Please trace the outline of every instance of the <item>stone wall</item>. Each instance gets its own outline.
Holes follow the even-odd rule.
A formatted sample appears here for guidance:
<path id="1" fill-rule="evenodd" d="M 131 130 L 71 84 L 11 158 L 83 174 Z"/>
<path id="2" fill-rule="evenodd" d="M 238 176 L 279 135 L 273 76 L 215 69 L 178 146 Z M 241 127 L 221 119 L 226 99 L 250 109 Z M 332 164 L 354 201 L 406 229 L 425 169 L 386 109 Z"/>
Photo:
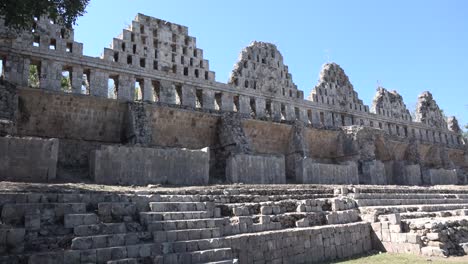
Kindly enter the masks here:
<path id="1" fill-rule="evenodd" d="M 36 138 L 0 137 L 0 180 L 35 182 L 46 182 L 53 181 L 56 177 L 57 160 L 59 145 L 59 139 L 44 139 Z"/>
<path id="2" fill-rule="evenodd" d="M 159 103 L 180 107 L 210 111 L 222 111 L 237 112 L 247 116 L 277 122 L 298 120 L 316 127 L 337 128 L 350 125 L 355 125 L 378 128 L 401 138 L 413 138 L 432 143 L 439 143 L 458 148 L 464 144 L 460 134 L 439 120 L 440 115 L 436 113 L 427 120 L 437 119 L 438 126 L 431 126 L 430 122 L 394 118 L 369 112 L 369 108 L 359 98 L 344 70 L 337 63 L 328 63 L 323 66 L 319 83 L 315 88 L 310 100 L 303 100 L 303 94 L 295 85 L 281 54 L 273 44 L 256 42 L 243 50 L 233 72 L 233 77 L 229 83 L 216 82 L 207 60 L 203 58 L 203 51 L 196 46 L 196 39 L 188 34 L 187 27 L 144 15 L 138 14 L 127 29 L 123 30 L 121 35 L 114 39 L 110 48 L 106 48 L 101 59 L 82 55 L 83 44 L 75 41 L 73 31 L 61 27 L 59 23 L 50 23 L 50 19 L 40 17 L 35 23 L 35 29 L 18 33 L 16 40 L 0 44 L 0 55 L 5 65 L 4 79 L 20 87 L 35 86 L 42 90 L 46 90 L 128 101 Z M 109 135 L 109 125 L 105 129 L 100 127 L 78 132 L 88 139 L 94 131 L 99 135 L 91 140 L 114 142 L 118 133 L 120 139 L 121 131 L 113 130 L 116 135 Z M 38 136 L 48 129 L 42 122 L 45 117 L 37 117 L 39 126 L 36 131 L 23 122 L 20 134 L 24 135 L 34 131 Z M 97 124 L 105 124 L 114 105 L 97 113 L 91 119 L 81 121 L 98 120 Z M 60 108 L 68 105 L 77 107 L 68 116 L 83 115 L 88 111 L 86 106 L 80 106 L 65 99 Z M 36 67 L 39 72 L 39 85 L 28 83 L 29 67 Z M 55 123 L 68 122 L 60 112 L 49 118 Z M 46 104 L 32 104 L 27 109 L 32 113 Z M 61 79 L 69 75 L 69 86 L 61 88 Z M 428 114 L 433 107 L 422 103 L 421 111 Z M 114 115 L 111 126 L 119 124 L 121 117 Z M 29 119 L 27 114 L 21 116 L 23 121 Z"/>
<path id="3" fill-rule="evenodd" d="M 457 172 L 455 169 L 451 170 L 443 169 L 429 169 L 423 171 L 423 180 L 424 184 L 433 185 L 434 185 L 458 184 L 458 179 Z"/>
<path id="4" fill-rule="evenodd" d="M 313 160 L 309 158 L 304 158 L 296 161 L 296 182 L 299 183 L 330 184 L 359 184 L 358 175 L 358 169 L 356 163 L 350 162 L 344 165 L 318 163 Z"/>
<path id="5" fill-rule="evenodd" d="M 95 182 L 105 184 L 141 185 L 154 184 L 193 185 L 204 185 L 208 184 L 209 176 L 209 154 L 208 149 L 198 150 L 176 149 L 160 149 L 136 147 L 112 146 L 102 146 L 101 149 L 94 151 L 91 157 L 90 171 Z"/>
<path id="6" fill-rule="evenodd" d="M 121 130 L 124 119 L 126 107 L 124 103 L 114 100 L 108 100 L 96 97 L 80 96 L 62 93 L 44 93 L 44 91 L 33 89 L 19 89 L 19 111 L 17 121 L 17 126 L 18 134 L 31 136 L 63 138 L 117 143 L 121 141 Z"/>
<path id="7" fill-rule="evenodd" d="M 364 184 L 375 184 L 380 185 L 387 184 L 387 177 L 384 163 L 378 160 L 374 160 L 372 161 L 368 161 L 362 162 L 361 167 L 361 173 L 359 177 L 359 183 Z"/>
<path id="8" fill-rule="evenodd" d="M 254 263 L 258 262 L 273 263 L 321 263 L 332 260 L 354 256 L 368 252 L 372 249 L 370 224 L 361 222 L 335 226 L 300 228 L 267 232 L 262 234 L 245 234 L 228 237 L 225 242 L 227 246 L 231 247 L 236 258 L 238 258 L 240 263 Z"/>
<path id="9" fill-rule="evenodd" d="M 257 184 L 283 184 L 286 182 L 285 165 L 285 161 L 284 156 L 258 155 L 252 155 L 239 154 L 231 156 L 227 159 L 226 170 L 226 178 L 229 183 L 244 183 L 248 184 L 252 183 Z"/>

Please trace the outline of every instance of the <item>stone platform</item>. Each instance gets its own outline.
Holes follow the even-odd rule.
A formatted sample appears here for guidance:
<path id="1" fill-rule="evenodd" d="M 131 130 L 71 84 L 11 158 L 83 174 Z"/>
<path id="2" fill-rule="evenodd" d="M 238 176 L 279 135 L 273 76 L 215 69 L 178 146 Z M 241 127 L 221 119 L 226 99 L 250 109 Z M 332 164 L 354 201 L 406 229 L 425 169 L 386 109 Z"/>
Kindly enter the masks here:
<path id="1" fill-rule="evenodd" d="M 181 188 L 156 186 L 138 188 L 87 184 L 27 184 L 2 182 L 0 197 L 0 263 L 195 263 L 303 263 L 331 261 L 370 252 L 374 249 L 387 251 L 431 255 L 453 255 L 464 254 L 463 247 L 465 242 L 464 227 L 468 222 L 465 213 L 468 206 L 468 188 L 451 186 L 447 187 L 356 186 L 307 185 L 220 185 Z M 458 240 L 446 235 L 447 228 L 459 230 Z"/>

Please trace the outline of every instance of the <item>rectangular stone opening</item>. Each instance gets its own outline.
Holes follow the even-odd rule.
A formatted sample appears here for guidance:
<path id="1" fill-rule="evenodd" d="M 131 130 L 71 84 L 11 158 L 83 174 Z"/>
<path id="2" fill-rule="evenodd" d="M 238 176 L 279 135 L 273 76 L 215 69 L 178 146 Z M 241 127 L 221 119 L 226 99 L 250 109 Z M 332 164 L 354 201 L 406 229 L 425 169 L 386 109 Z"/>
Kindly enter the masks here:
<path id="1" fill-rule="evenodd" d="M 133 44 L 133 48 L 132 51 L 133 49 L 133 54 L 136 54 L 137 46 L 136 44 Z"/>
<path id="2" fill-rule="evenodd" d="M 203 108 L 203 90 L 201 89 L 196 89 L 195 96 L 196 94 L 196 96 L 195 100 L 196 98 L 195 107 L 198 108 Z"/>
<path id="3" fill-rule="evenodd" d="M 176 97 L 176 104 L 178 105 L 182 105 L 183 101 L 182 103 L 182 85 L 178 84 L 175 85 Z"/>
<path id="4" fill-rule="evenodd" d="M 265 105 L 265 114 L 267 117 L 271 117 L 272 115 L 272 109 L 271 102 L 270 100 L 266 100 Z"/>
<path id="5" fill-rule="evenodd" d="M 335 117 L 334 113 L 331 113 L 332 119 L 332 126 L 335 126 Z"/>
<path id="6" fill-rule="evenodd" d="M 344 126 L 345 126 L 345 117 L 342 113 L 341 118 L 341 125 Z"/>
<path id="7" fill-rule="evenodd" d="M 197 57 L 198 55 L 198 50 L 196 49 L 194 49 L 193 54 L 194 57 Z"/>
<path id="8" fill-rule="evenodd" d="M 171 62 L 174 63 L 176 62 L 176 54 L 172 54 L 171 57 Z"/>
<path id="9" fill-rule="evenodd" d="M 222 108 L 222 93 L 220 92 L 216 92 L 215 95 L 215 110 L 221 110 Z"/>
<path id="10" fill-rule="evenodd" d="M 320 112 L 320 124 L 323 125 L 324 125 L 325 121 L 324 114 L 323 112 Z"/>
<path id="11" fill-rule="evenodd" d="M 391 136 L 392 133 L 391 130 L 392 132 L 391 128 L 391 124 L 387 124 L 388 128 L 388 132 Z"/>
<path id="12" fill-rule="evenodd" d="M 188 76 L 188 67 L 184 67 L 184 73 L 183 71 L 184 76 Z"/>
<path id="13" fill-rule="evenodd" d="M 308 124 L 312 124 L 312 111 L 313 110 L 309 109 L 307 111 L 307 116 Z"/>
<path id="14" fill-rule="evenodd" d="M 5 76 L 5 67 L 6 61 L 4 56 L 0 56 L 0 79 L 3 79 Z"/>
<path id="15" fill-rule="evenodd" d="M 73 43 L 69 42 L 67 42 L 66 45 L 66 52 L 71 53 L 73 52 Z"/>
<path id="16" fill-rule="evenodd" d="M 234 96 L 233 97 L 233 111 L 235 112 L 239 112 L 240 108 L 239 110 L 239 97 L 240 96 L 236 95 Z"/>
<path id="17" fill-rule="evenodd" d="M 145 58 L 140 58 L 140 67 L 145 68 L 146 64 L 146 62 Z"/>
<path id="18" fill-rule="evenodd" d="M 300 109 L 297 107 L 294 108 L 295 114 L 295 118 L 296 120 L 300 120 Z"/>
<path id="19" fill-rule="evenodd" d="M 355 125 L 355 121 L 353 116 L 350 117 L 351 121 L 351 125 Z M 373 127 L 373 123 L 371 120 L 372 124 L 371 122 L 370 126 Z"/>
<path id="20" fill-rule="evenodd" d="M 205 80 L 208 80 L 209 79 L 209 75 L 208 71 L 205 71 L 205 75 L 204 73 L 205 77 Z"/>
<path id="21" fill-rule="evenodd" d="M 157 61 L 153 61 L 153 70 L 158 70 L 158 62 Z"/>
<path id="22" fill-rule="evenodd" d="M 370 121 L 370 127 L 374 127 L 374 122 L 372 121 Z M 354 118 L 352 120 L 354 125 Z"/>
<path id="23" fill-rule="evenodd" d="M 28 85 L 29 87 L 34 88 L 39 88 L 40 86 L 41 66 L 41 62 L 39 61 L 31 61 L 29 68 Z"/>
<path id="24" fill-rule="evenodd" d="M 379 128 L 382 129 L 383 127 L 382 123 L 380 121 L 379 123 Z"/>
<path id="25" fill-rule="evenodd" d="M 132 55 L 128 55 L 127 58 L 127 63 L 128 65 L 132 65 Z"/>
<path id="26" fill-rule="evenodd" d="M 284 104 L 281 104 L 280 108 L 281 112 L 281 120 L 286 120 L 286 108 Z"/>
<path id="27" fill-rule="evenodd" d="M 40 37 L 36 35 L 36 36 L 33 37 L 33 47 L 40 47 Z"/>
<path id="28" fill-rule="evenodd" d="M 117 99 L 118 92 L 119 86 L 118 86 L 119 84 L 118 79 L 119 79 L 118 75 L 110 75 L 108 79 L 108 89 L 107 94 L 108 98 L 113 99 Z"/>
<path id="29" fill-rule="evenodd" d="M 143 99 L 144 84 L 144 80 L 140 78 L 137 78 L 135 81 L 134 99 L 134 101 L 142 101 Z"/>
<path id="30" fill-rule="evenodd" d="M 114 62 L 118 62 L 119 60 L 119 52 L 114 52 L 113 54 L 113 58 L 112 56 Z"/>
<path id="31" fill-rule="evenodd" d="M 251 114 L 250 112 L 251 117 L 256 117 L 257 113 L 255 112 L 257 112 L 256 109 L 256 102 L 254 97 L 251 97 L 250 100 L 249 104 L 250 103 Z"/>
<path id="32" fill-rule="evenodd" d="M 177 74 L 177 67 L 178 66 L 174 65 L 172 67 L 172 72 L 175 74 Z"/>
<path id="33" fill-rule="evenodd" d="M 89 95 L 90 93 L 90 70 L 88 69 L 83 71 L 82 81 L 81 88 L 81 94 L 84 94 Z"/>
<path id="34" fill-rule="evenodd" d="M 194 73 L 196 78 L 199 78 L 199 70 L 197 69 L 195 69 Z"/>
<path id="35" fill-rule="evenodd" d="M 180 63 L 183 64 L 185 63 L 185 58 L 186 57 L 182 56 L 180 58 Z"/>
<path id="36" fill-rule="evenodd" d="M 153 96 L 152 100 L 155 102 L 159 102 L 160 100 L 160 82 L 158 81 L 152 81 Z"/>
<path id="37" fill-rule="evenodd" d="M 61 74 L 61 91 L 68 93 L 71 93 L 72 91 L 72 85 L 71 87 L 72 81 L 72 68 L 70 67 L 63 67 Z"/>
<path id="38" fill-rule="evenodd" d="M 124 52 L 126 48 L 126 44 L 123 42 L 121 45 L 122 52 L 123 50 Z"/>
<path id="39" fill-rule="evenodd" d="M 54 38 L 50 39 L 49 48 L 51 50 L 56 50 L 57 46 L 56 39 L 52 39 Z"/>

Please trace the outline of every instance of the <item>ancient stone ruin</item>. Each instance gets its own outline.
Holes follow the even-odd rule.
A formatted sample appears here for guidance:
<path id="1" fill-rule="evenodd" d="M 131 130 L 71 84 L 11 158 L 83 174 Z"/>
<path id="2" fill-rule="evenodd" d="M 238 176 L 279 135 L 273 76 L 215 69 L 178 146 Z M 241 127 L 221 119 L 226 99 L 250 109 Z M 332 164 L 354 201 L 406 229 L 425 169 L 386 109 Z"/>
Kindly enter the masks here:
<path id="1" fill-rule="evenodd" d="M 274 44 L 255 41 L 242 50 L 227 83 L 217 82 L 207 60 L 186 27 L 144 15 L 139 13 L 129 28 L 123 30 L 99 58 L 82 55 L 83 45 L 74 40 L 73 32 L 44 17 L 36 19 L 32 30 L 19 33 L 15 39 L 0 42 L 1 77 L 0 85 L 0 181 L 5 190 L 0 192 L 0 263 L 296 263 L 321 262 L 358 255 L 375 250 L 433 255 L 459 255 L 468 252 L 467 218 L 468 194 L 468 147 L 455 117 L 446 118 L 429 91 L 420 94 L 414 119 L 398 92 L 379 87 L 371 108 L 360 99 L 345 71 L 336 63 L 324 64 L 318 81 L 307 100 L 295 84 L 281 54 Z M 87 183 L 77 186 L 57 183 Z M 1 26 L 0 35 L 8 29 Z"/>

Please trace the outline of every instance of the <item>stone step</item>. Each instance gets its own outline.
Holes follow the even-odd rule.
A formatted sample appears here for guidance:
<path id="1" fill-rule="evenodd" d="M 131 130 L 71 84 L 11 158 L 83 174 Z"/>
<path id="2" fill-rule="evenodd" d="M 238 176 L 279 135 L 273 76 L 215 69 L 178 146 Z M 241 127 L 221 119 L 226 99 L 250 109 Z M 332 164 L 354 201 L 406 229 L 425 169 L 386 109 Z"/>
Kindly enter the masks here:
<path id="1" fill-rule="evenodd" d="M 134 258 L 124 258 L 126 259 L 113 260 L 107 261 L 106 264 L 138 264 L 138 260 Z"/>
<path id="2" fill-rule="evenodd" d="M 456 198 L 461 199 L 468 199 L 468 194 L 446 193 L 356 193 L 356 194 L 352 193 L 347 196 L 358 200 L 371 199 L 443 199 L 447 198 L 454 199 Z"/>
<path id="3" fill-rule="evenodd" d="M 182 253 L 166 254 L 162 256 L 162 262 L 154 262 L 157 263 L 170 264 L 191 263 L 195 264 L 196 263 L 206 263 L 224 261 L 232 258 L 232 252 L 230 248 L 218 248 L 214 249 L 199 251 L 195 251 Z"/>
<path id="4" fill-rule="evenodd" d="M 301 200 L 312 199 L 331 198 L 335 196 L 332 194 L 289 194 L 287 195 L 283 194 L 266 196 L 258 195 L 247 195 L 241 194 L 243 195 L 222 195 L 212 196 L 211 199 L 216 203 L 228 204 L 233 203 L 250 203 L 271 202 L 287 200 Z"/>
<path id="5" fill-rule="evenodd" d="M 149 202 L 150 210 L 153 212 L 165 212 L 186 211 L 206 211 L 214 207 L 214 204 L 209 202 L 151 202 L 150 204 Z"/>
<path id="6" fill-rule="evenodd" d="M 167 231 L 171 230 L 192 229 L 198 229 L 209 228 L 220 227 L 224 225 L 229 223 L 229 218 L 208 218 L 206 219 L 200 219 L 178 220 L 159 221 L 149 222 L 147 225 L 148 231 L 152 232 L 153 231 Z"/>
<path id="7" fill-rule="evenodd" d="M 367 214 L 372 213 L 378 215 L 397 213 L 416 212 L 431 212 L 449 210 L 468 209 L 468 204 L 433 204 L 431 205 L 405 205 L 383 206 L 373 206 L 359 207 L 361 214 Z"/>
<path id="8" fill-rule="evenodd" d="M 106 263 L 109 261 L 127 259 L 127 258 L 140 260 L 142 259 L 159 256 L 162 254 L 162 247 L 160 243 L 146 243 L 131 245 L 103 248 L 83 250 L 65 250 L 63 253 L 63 258 L 68 261 L 61 263 L 68 263 L 72 264 L 79 263 Z"/>
<path id="9" fill-rule="evenodd" d="M 179 220 L 200 219 L 211 218 L 213 215 L 213 213 L 206 211 L 181 211 L 179 212 L 144 212 L 140 213 L 140 221 L 144 221 L 141 223 L 147 223 L 156 221 L 175 220 Z M 151 221 L 147 221 L 149 217 Z M 142 220 L 142 215 L 143 217 L 144 220 Z"/>
<path id="10" fill-rule="evenodd" d="M 4 204 L 1 211 L 1 218 L 2 222 L 6 224 L 19 225 L 23 224 L 25 215 L 33 216 L 40 219 L 41 214 L 47 210 L 47 216 L 52 220 L 63 220 L 64 215 L 69 214 L 78 214 L 86 212 L 86 203 L 12 203 L 10 204 Z"/>
<path id="11" fill-rule="evenodd" d="M 194 195 L 160 195 L 160 198 L 159 198 L 161 202 L 200 202 L 200 195 L 196 194 Z"/>
<path id="12" fill-rule="evenodd" d="M 100 223 L 98 224 L 85 225 L 77 226 L 74 229 L 74 234 L 77 236 L 91 236 L 95 235 L 116 234 L 123 233 L 127 232 L 126 224 L 124 223 Z"/>
<path id="13" fill-rule="evenodd" d="M 64 227 L 67 228 L 72 228 L 83 225 L 90 225 L 99 223 L 99 219 L 97 215 L 93 213 L 87 213 L 83 214 L 66 214 L 64 217 Z"/>
<path id="14" fill-rule="evenodd" d="M 155 242 L 172 242 L 177 241 L 194 240 L 201 239 L 216 238 L 221 236 L 221 232 L 220 228 L 207 228 L 203 229 L 189 229 L 181 230 L 161 231 L 157 231 L 153 232 L 153 235 Z"/>
<path id="15" fill-rule="evenodd" d="M 194 240 L 190 240 L 170 242 L 166 242 L 162 243 L 162 250 L 164 254 L 181 253 L 186 252 L 207 250 L 216 248 L 220 248 L 224 239 L 222 236 L 218 238 L 211 238 Z"/>
<path id="16" fill-rule="evenodd" d="M 151 241 L 152 237 L 150 232 L 132 232 L 130 233 L 115 234 L 105 235 L 101 235 L 81 237 L 77 237 L 72 239 L 71 249 L 76 250 L 83 250 L 92 249 L 113 247 L 120 246 L 134 245 Z"/>
<path id="17" fill-rule="evenodd" d="M 468 204 L 468 199 L 463 199 L 453 198 L 445 199 L 440 199 L 372 199 L 356 200 L 357 206 L 373 206 L 396 205 L 407 205 L 436 204 Z"/>
<path id="18" fill-rule="evenodd" d="M 98 203 L 98 215 L 105 218 L 108 217 L 115 217 L 132 216 L 136 214 L 137 210 L 136 203 L 130 202 L 100 202 L 102 203 Z"/>
<path id="19" fill-rule="evenodd" d="M 364 194 L 365 193 L 373 194 L 377 193 L 386 194 L 468 194 L 468 189 L 459 189 L 453 188 L 449 186 L 446 187 L 442 186 L 426 187 L 414 186 L 392 186 L 378 187 L 374 187 L 368 186 L 370 187 L 356 187 L 354 193 Z"/>
<path id="20" fill-rule="evenodd" d="M 237 264 L 238 262 L 238 260 L 236 259 L 229 259 L 227 260 L 223 260 L 221 261 L 209 262 L 203 264 Z"/>
<path id="21" fill-rule="evenodd" d="M 413 212 L 401 213 L 400 216 L 402 220 L 409 219 L 425 218 L 440 217 L 446 217 L 457 216 L 468 215 L 468 210 L 460 209 L 456 209 L 458 210 L 444 210 L 440 211 L 424 212 Z M 384 217 L 387 215 L 382 215 L 378 217 Z"/>

